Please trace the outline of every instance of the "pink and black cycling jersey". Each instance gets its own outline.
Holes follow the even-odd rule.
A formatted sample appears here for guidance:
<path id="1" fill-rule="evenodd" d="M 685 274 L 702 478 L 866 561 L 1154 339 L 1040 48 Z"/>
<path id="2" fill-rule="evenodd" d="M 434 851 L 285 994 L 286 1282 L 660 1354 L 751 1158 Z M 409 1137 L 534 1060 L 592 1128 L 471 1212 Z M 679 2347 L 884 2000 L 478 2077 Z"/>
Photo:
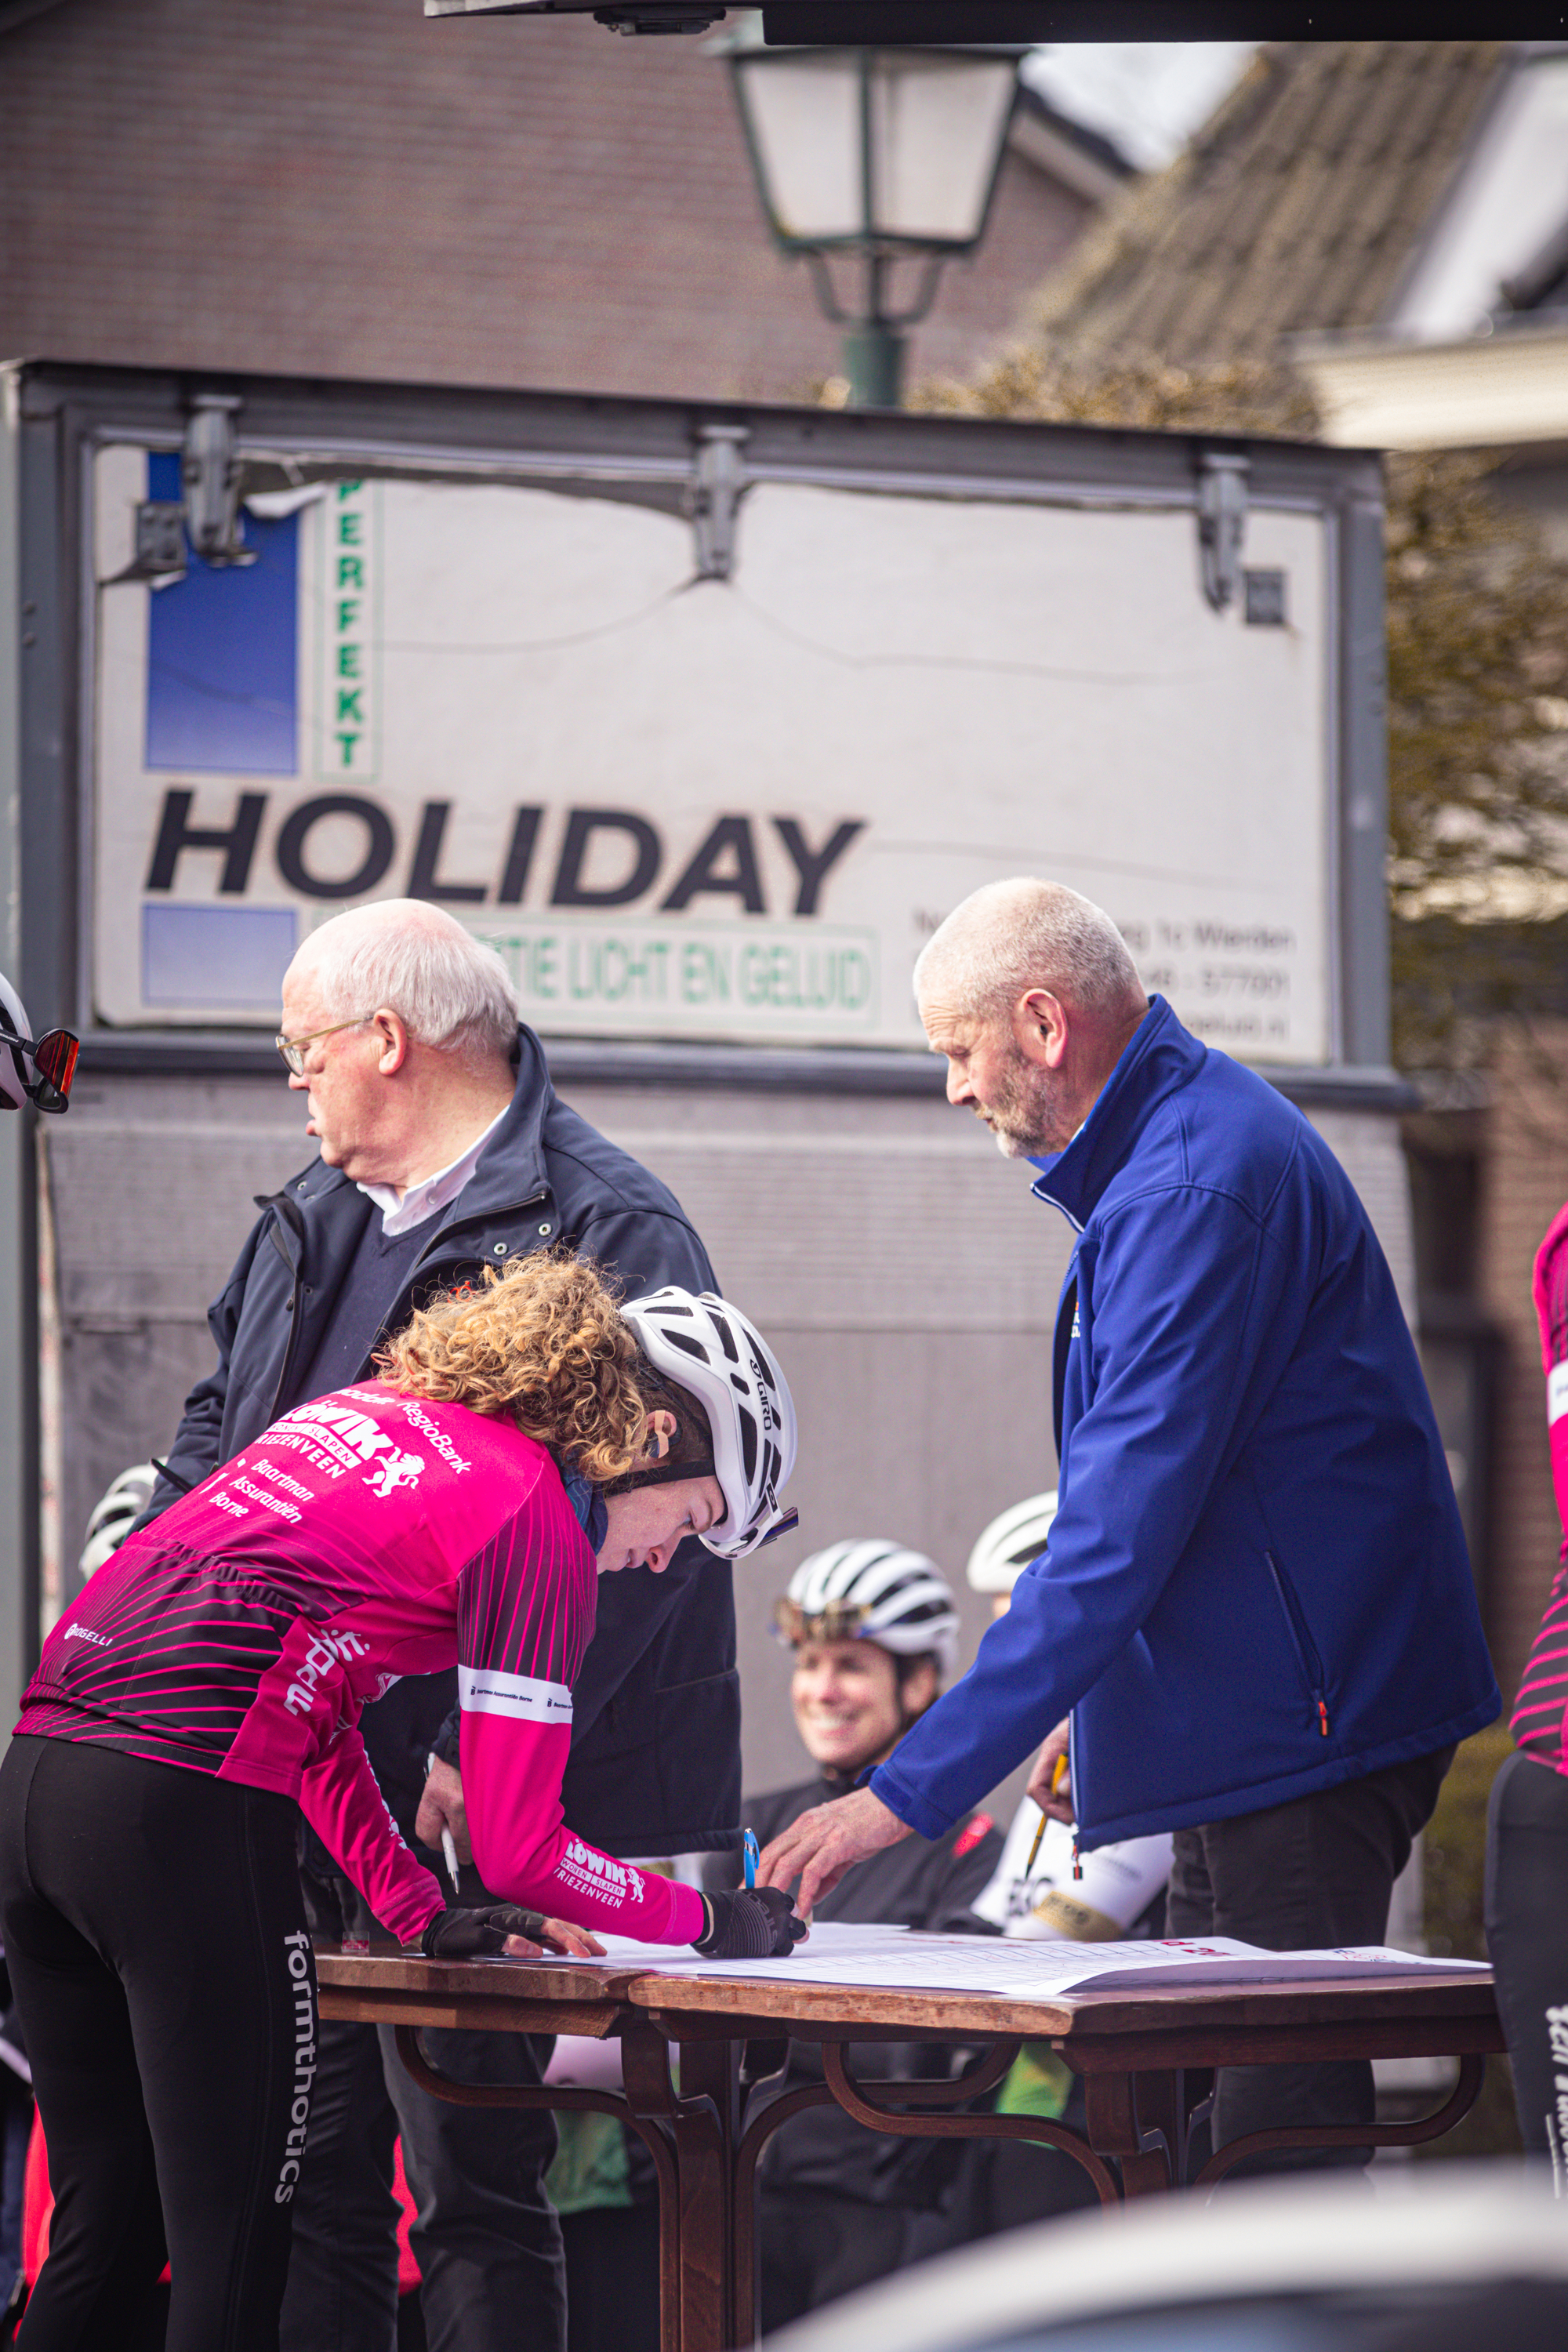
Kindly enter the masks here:
<path id="1" fill-rule="evenodd" d="M 438 1883 L 402 1841 L 371 1771 L 358 1727 L 359 1713 L 402 1676 L 458 1668 L 464 1797 L 477 1866 L 494 1893 L 583 1926 L 686 1943 L 703 1932 L 704 1908 L 695 1891 L 606 1856 L 571 1834 L 558 1800 L 572 1733 L 572 1688 L 594 1626 L 597 1565 L 546 1449 L 507 1423 L 368 1381 L 299 1406 L 123 1547 L 102 1567 L 51 1633 L 24 1699 L 17 1732 L 89 1742 L 292 1796 L 384 1925 L 407 1941 L 445 1905 Z"/>
<path id="2" fill-rule="evenodd" d="M 1568 1772 L 1568 1535 L 1566 1531 L 1559 1568 L 1523 1675 L 1510 1724 L 1518 1746 L 1560 1772 Z M 1536 1256 L 1534 1294 L 1541 1331 L 1552 1475 L 1562 1521 L 1568 1531 L 1568 1210 L 1566 1206 L 1555 1218 Z"/>

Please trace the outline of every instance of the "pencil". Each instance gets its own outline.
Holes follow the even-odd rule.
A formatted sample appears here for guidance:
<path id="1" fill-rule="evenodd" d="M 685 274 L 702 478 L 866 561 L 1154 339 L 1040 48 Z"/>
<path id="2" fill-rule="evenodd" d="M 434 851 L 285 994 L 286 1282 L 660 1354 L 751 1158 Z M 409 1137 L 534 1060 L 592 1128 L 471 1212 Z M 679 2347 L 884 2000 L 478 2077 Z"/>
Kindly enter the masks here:
<path id="1" fill-rule="evenodd" d="M 1024 1875 L 1026 1881 L 1032 1873 L 1045 1832 L 1048 1817 L 1042 1811 L 1042 1815 L 1029 1853 Z M 1052 1774 L 1049 1794 L 1055 1794 L 1068 1770 L 1068 1759 L 1065 1753 L 1058 1758 Z"/>

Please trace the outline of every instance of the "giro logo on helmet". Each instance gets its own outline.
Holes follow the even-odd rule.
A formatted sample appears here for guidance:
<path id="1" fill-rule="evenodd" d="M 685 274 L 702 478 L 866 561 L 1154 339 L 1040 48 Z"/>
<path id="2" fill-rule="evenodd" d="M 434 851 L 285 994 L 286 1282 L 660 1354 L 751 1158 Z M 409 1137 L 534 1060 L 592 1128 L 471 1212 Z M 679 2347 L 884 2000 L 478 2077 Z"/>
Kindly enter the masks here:
<path id="1" fill-rule="evenodd" d="M 771 1402 L 768 1379 L 754 1352 L 748 1350 L 748 1359 L 752 1373 L 757 1388 L 757 1402 L 762 1416 L 764 1432 L 771 1433 L 778 1427 L 778 1421 Z"/>

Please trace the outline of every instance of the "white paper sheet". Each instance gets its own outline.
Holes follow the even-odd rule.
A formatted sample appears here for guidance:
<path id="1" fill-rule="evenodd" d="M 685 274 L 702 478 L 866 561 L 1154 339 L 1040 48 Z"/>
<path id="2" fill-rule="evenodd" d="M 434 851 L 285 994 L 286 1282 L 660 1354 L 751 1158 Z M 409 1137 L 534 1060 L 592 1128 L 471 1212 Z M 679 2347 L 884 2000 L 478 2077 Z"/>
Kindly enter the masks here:
<path id="1" fill-rule="evenodd" d="M 1129 1990 L 1183 1982 L 1259 1984 L 1305 1979 L 1353 1980 L 1398 1974 L 1435 1975 L 1474 1972 L 1475 1962 L 1431 1959 L 1379 1946 L 1276 1954 L 1226 1937 L 1116 1943 L 1026 1943 L 985 1937 L 933 1935 L 879 1926 L 822 1922 L 787 1958 L 721 1962 L 611 1936 L 604 1937 L 606 1960 L 642 1973 L 696 1979 L 757 1979 L 837 1987 L 956 1992 L 1045 2000 L 1093 1985 L 1115 1984 Z"/>

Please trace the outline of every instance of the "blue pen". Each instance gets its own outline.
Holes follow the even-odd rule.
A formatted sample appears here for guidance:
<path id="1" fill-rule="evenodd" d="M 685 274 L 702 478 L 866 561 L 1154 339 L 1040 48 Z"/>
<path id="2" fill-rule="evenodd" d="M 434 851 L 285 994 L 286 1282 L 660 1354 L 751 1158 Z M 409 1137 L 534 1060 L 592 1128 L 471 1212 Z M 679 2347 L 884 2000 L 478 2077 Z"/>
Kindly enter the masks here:
<path id="1" fill-rule="evenodd" d="M 744 1831 L 742 1846 L 744 1867 L 744 1883 L 747 1889 L 754 1888 L 757 1869 L 760 1859 L 760 1849 L 754 1832 L 749 1827 Z"/>

